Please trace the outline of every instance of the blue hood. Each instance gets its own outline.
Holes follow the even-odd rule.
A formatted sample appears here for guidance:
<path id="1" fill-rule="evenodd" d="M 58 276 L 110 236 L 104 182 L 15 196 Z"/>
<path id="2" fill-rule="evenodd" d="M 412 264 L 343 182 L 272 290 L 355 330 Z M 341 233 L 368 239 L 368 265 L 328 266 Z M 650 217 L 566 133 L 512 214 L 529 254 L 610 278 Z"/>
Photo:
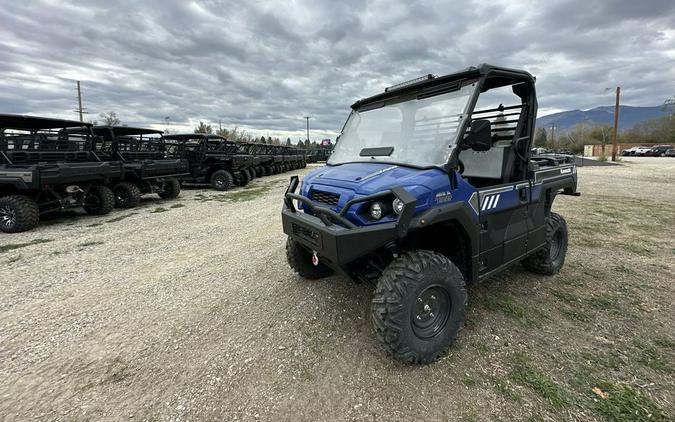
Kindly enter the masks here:
<path id="1" fill-rule="evenodd" d="M 415 213 L 425 210 L 431 205 L 431 200 L 437 191 L 449 190 L 449 181 L 448 174 L 438 169 L 418 169 L 390 164 L 376 163 L 349 163 L 336 166 L 326 166 L 313 171 L 304 178 L 301 187 L 301 194 L 315 200 L 314 191 L 322 198 L 338 197 L 337 203 L 329 206 L 338 213 L 350 199 L 378 193 L 398 186 L 403 188 L 417 198 Z M 368 205 L 364 203 L 350 208 L 346 215 L 348 219 L 358 225 L 364 225 L 382 223 L 395 220 L 396 216 L 390 215 L 377 222 L 370 221 L 359 211 Z"/>
<path id="2" fill-rule="evenodd" d="M 434 184 L 433 180 L 441 176 L 447 181 L 447 176 L 441 171 L 437 169 L 430 169 L 424 170 L 382 163 L 349 163 L 336 166 L 326 166 L 313 171 L 304 178 L 304 185 L 321 185 L 347 189 L 359 195 L 370 195 L 396 186 L 411 187 L 421 185 L 430 187 Z"/>

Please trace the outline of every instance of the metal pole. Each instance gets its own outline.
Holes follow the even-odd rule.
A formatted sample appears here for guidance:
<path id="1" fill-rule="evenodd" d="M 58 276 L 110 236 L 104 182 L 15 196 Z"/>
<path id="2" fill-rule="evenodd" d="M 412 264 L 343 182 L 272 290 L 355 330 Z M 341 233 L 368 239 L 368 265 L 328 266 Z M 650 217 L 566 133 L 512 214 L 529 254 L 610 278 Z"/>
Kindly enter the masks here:
<path id="1" fill-rule="evenodd" d="M 79 79 L 77 82 L 78 102 L 78 106 L 79 116 L 80 122 L 83 122 L 83 115 L 82 100 L 80 84 L 80 83 Z"/>
<path id="2" fill-rule="evenodd" d="M 555 131 L 554 133 L 555 128 L 555 124 L 552 124 L 551 129 L 551 144 L 553 149 L 555 150 L 556 147 L 555 142 Z"/>
<path id="3" fill-rule="evenodd" d="M 306 125 L 307 137 L 306 136 L 307 141 L 308 143 L 310 138 L 309 131 L 309 122 L 310 116 L 305 116 L 306 121 Z"/>
<path id="4" fill-rule="evenodd" d="M 616 99 L 614 115 L 614 125 L 612 139 L 612 161 L 616 161 L 617 140 L 618 126 L 618 120 L 620 101 L 620 87 L 616 87 Z"/>

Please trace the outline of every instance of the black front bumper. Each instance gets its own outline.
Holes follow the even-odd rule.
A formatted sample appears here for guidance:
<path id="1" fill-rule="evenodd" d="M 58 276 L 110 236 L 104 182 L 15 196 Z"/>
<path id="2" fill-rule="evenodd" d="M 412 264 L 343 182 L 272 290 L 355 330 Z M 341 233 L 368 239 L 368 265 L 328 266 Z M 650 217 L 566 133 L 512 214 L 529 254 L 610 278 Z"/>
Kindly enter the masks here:
<path id="1" fill-rule="evenodd" d="M 352 261 L 378 249 L 397 239 L 405 237 L 415 209 L 416 199 L 402 188 L 398 187 L 386 191 L 349 201 L 339 213 L 318 205 L 308 198 L 294 193 L 298 185 L 298 176 L 293 176 L 284 198 L 284 204 L 282 212 L 282 221 L 284 233 L 317 255 L 321 261 L 334 268 L 340 269 Z M 352 205 L 392 195 L 404 202 L 403 210 L 395 222 L 358 227 L 343 217 Z M 300 201 L 310 208 L 314 215 L 309 214 L 296 210 L 292 200 Z"/>

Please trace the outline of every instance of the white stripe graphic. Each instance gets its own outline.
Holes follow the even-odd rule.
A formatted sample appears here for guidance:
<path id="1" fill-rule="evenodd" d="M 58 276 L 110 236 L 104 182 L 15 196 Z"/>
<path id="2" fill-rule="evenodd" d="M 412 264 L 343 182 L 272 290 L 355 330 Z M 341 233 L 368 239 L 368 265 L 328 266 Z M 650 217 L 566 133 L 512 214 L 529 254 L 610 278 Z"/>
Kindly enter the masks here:
<path id="1" fill-rule="evenodd" d="M 496 208 L 497 206 L 498 200 L 499 202 L 500 195 L 496 195 L 494 203 L 492 204 L 492 208 Z"/>
<path id="2" fill-rule="evenodd" d="M 489 196 L 485 196 L 482 201 L 481 210 L 482 211 L 484 211 L 486 208 L 487 203 L 489 198 Z"/>
<path id="3" fill-rule="evenodd" d="M 495 198 L 494 194 L 492 197 L 491 195 L 487 205 L 486 210 L 490 210 L 495 199 Z"/>

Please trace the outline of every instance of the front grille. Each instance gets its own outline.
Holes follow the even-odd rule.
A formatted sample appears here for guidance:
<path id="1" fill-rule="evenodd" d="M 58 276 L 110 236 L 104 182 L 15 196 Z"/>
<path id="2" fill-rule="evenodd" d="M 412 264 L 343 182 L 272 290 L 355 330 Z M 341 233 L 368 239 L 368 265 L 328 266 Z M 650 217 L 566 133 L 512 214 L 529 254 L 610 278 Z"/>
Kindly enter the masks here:
<path id="1" fill-rule="evenodd" d="M 314 190 L 313 190 L 310 197 L 313 201 L 325 204 L 332 206 L 337 206 L 340 196 L 339 194 Z"/>
<path id="2" fill-rule="evenodd" d="M 304 239 L 308 241 L 315 246 L 319 246 L 319 234 L 309 229 L 294 223 L 292 224 L 293 234 Z"/>

